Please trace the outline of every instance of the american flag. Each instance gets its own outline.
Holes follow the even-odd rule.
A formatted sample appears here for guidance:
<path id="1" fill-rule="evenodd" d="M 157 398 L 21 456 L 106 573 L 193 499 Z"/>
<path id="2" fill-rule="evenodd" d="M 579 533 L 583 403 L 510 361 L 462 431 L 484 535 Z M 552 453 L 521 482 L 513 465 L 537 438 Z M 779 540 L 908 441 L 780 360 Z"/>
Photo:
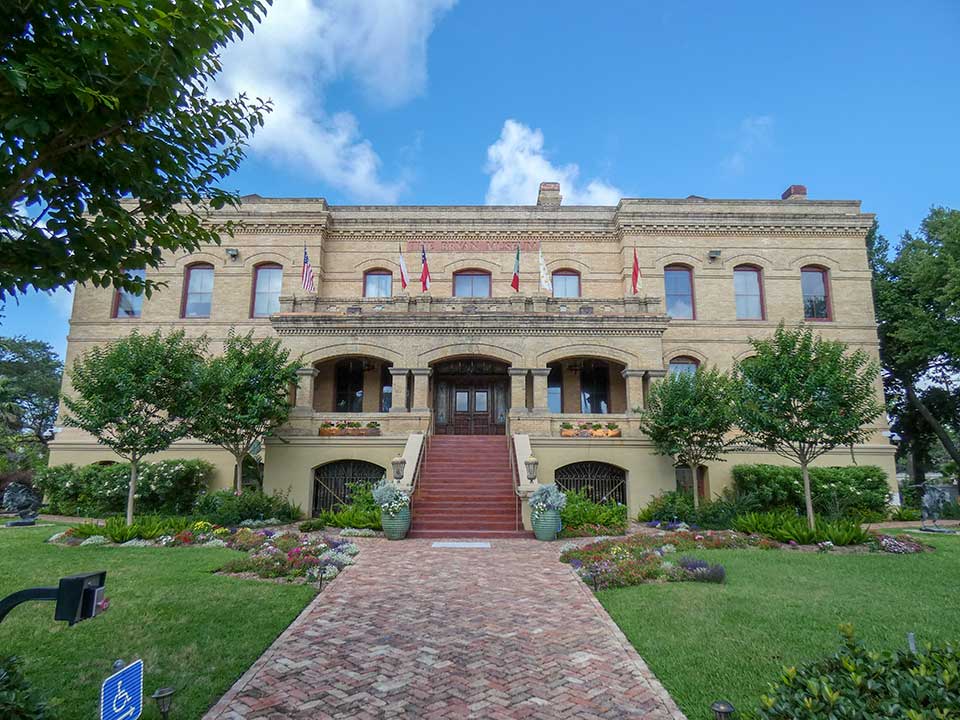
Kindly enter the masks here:
<path id="1" fill-rule="evenodd" d="M 315 293 L 316 289 L 314 279 L 314 275 L 305 244 L 304 249 L 304 253 L 302 273 L 302 289 L 308 292 Z"/>

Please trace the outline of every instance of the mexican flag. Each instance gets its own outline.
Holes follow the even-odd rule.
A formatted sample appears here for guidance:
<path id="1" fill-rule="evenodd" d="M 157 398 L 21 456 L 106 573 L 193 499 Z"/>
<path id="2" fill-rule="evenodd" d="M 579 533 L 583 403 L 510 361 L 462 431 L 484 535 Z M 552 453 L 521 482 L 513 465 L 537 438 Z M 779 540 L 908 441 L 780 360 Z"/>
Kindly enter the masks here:
<path id="1" fill-rule="evenodd" d="M 516 252 L 513 276 L 511 283 L 511 287 L 516 291 L 519 291 L 520 277 L 519 279 L 520 265 L 520 248 L 518 243 Z"/>

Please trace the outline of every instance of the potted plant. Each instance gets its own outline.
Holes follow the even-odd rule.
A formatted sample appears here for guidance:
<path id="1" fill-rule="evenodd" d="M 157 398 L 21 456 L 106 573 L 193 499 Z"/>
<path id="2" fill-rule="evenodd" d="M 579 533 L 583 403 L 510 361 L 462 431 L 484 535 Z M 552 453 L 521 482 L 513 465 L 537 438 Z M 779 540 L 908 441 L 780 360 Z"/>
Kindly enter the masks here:
<path id="1" fill-rule="evenodd" d="M 404 538 L 409 530 L 411 519 L 409 496 L 384 478 L 373 490 L 374 500 L 381 508 L 381 523 L 386 537 L 391 540 L 399 540 Z"/>
<path id="2" fill-rule="evenodd" d="M 370 436 L 376 436 L 380 435 L 380 423 L 375 421 L 371 421 L 366 424 L 364 430 L 364 434 Z"/>
<path id="3" fill-rule="evenodd" d="M 578 436 L 583 437 L 590 437 L 592 433 L 592 424 L 588 422 L 582 422 L 578 427 Z"/>
<path id="4" fill-rule="evenodd" d="M 617 423 L 611 423 L 606 424 L 607 432 L 608 437 L 622 437 L 622 432 Z"/>
<path id="5" fill-rule="evenodd" d="M 321 423 L 319 431 L 319 436 L 334 436 L 338 434 L 336 426 L 332 422 L 326 421 Z"/>
<path id="6" fill-rule="evenodd" d="M 604 429 L 602 424 L 596 423 L 591 426 L 591 430 L 590 434 L 594 437 L 605 437 L 607 433 Z"/>
<path id="7" fill-rule="evenodd" d="M 563 437 L 575 437 L 577 433 L 572 424 L 568 422 L 563 422 L 560 427 L 561 427 L 560 434 Z"/>
<path id="8" fill-rule="evenodd" d="M 530 495 L 529 504 L 531 511 L 531 521 L 535 535 L 538 540 L 549 541 L 555 540 L 560 528 L 560 511 L 565 507 L 567 499 L 565 494 L 554 484 L 540 486 Z"/>

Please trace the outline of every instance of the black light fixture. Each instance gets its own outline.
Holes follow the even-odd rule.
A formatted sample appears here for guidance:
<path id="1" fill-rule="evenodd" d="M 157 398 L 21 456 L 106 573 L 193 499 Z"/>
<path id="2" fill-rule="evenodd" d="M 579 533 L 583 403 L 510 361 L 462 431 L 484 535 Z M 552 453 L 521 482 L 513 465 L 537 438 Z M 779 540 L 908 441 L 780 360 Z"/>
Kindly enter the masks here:
<path id="1" fill-rule="evenodd" d="M 168 720 L 169 713 L 172 703 L 172 697 L 175 693 L 175 689 L 171 687 L 157 689 L 151 697 L 156 703 L 163 720 Z"/>
<path id="2" fill-rule="evenodd" d="M 736 711 L 735 707 L 730 702 L 722 700 L 720 700 L 713 703 L 709 708 L 713 711 L 715 720 L 730 720 Z"/>

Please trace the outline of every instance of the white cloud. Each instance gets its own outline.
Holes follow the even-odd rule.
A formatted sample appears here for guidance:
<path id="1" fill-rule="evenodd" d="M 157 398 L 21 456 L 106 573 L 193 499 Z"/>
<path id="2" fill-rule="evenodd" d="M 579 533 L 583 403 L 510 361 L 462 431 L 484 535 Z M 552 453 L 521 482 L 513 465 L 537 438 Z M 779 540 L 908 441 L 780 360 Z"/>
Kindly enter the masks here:
<path id="1" fill-rule="evenodd" d="M 549 181 L 559 182 L 564 203 L 568 205 L 616 205 L 624 194 L 620 189 L 600 179 L 592 179 L 582 186 L 578 183 L 579 168 L 575 163 L 558 167 L 552 164 L 544 152 L 544 138 L 541 129 L 533 129 L 516 120 L 508 119 L 504 124 L 499 139 L 488 148 L 486 171 L 491 175 L 485 203 L 495 205 L 535 205 L 540 182 Z"/>
<path id="2" fill-rule="evenodd" d="M 402 181 L 384 179 L 379 155 L 361 133 L 356 117 L 351 112 L 328 110 L 324 91 L 339 79 L 357 80 L 372 104 L 391 108 L 421 93 L 426 85 L 427 41 L 438 19 L 456 0 L 314 0 L 275 0 L 262 24 L 242 41 L 226 50 L 216 92 L 223 97 L 245 92 L 250 96 L 273 99 L 274 109 L 251 143 L 253 151 L 267 156 L 279 164 L 296 164 L 315 173 L 318 178 L 360 201 L 395 202 L 403 188 Z"/>
<path id="3" fill-rule="evenodd" d="M 745 173 L 748 160 L 757 154 L 771 147 L 773 143 L 774 118 L 769 115 L 760 115 L 758 116 L 748 116 L 741 121 L 738 131 L 734 149 L 722 160 L 721 165 L 724 171 L 729 174 L 739 176 Z"/>

